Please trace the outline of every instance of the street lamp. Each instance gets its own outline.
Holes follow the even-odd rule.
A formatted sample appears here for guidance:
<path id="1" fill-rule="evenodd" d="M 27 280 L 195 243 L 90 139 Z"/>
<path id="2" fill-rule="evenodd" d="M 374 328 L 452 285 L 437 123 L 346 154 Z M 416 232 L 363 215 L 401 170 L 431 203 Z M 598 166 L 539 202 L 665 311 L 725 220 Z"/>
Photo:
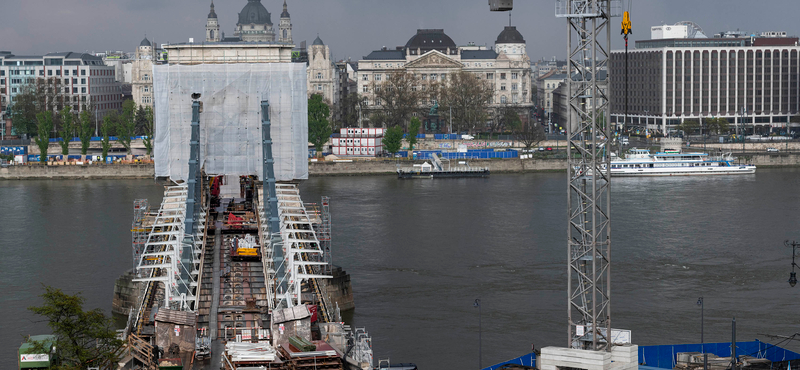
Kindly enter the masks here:
<path id="1" fill-rule="evenodd" d="M 784 243 L 786 247 L 792 247 L 792 270 L 790 273 L 790 277 L 788 281 L 789 285 L 793 288 L 797 283 L 796 273 L 793 269 L 796 267 L 800 268 L 795 261 L 795 253 L 796 249 L 800 244 L 794 241 L 790 243 L 787 239 Z"/>
<path id="2" fill-rule="evenodd" d="M 476 298 L 473 304 L 473 307 L 478 308 L 479 312 L 479 369 L 482 369 L 482 340 L 481 336 L 482 332 L 481 323 L 481 300 Z"/>
<path id="3" fill-rule="evenodd" d="M 704 361 L 704 365 L 703 370 L 707 370 L 708 366 L 707 365 L 707 354 L 704 349 L 704 301 L 703 297 L 699 297 L 701 298 L 698 298 L 697 305 L 701 307 L 701 346 L 703 354 Z"/>

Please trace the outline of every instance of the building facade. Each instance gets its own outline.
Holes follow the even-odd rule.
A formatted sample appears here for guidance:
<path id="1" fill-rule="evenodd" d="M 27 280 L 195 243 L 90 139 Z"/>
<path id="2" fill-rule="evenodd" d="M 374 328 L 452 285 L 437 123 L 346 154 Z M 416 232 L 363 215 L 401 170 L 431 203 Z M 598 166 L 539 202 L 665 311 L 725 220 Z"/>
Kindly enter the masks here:
<path id="1" fill-rule="evenodd" d="M 58 109 L 64 105 L 71 105 L 74 112 L 80 112 L 86 109 L 90 109 L 100 117 L 104 116 L 107 112 L 121 108 L 122 98 L 120 83 L 115 75 L 115 67 L 105 65 L 102 58 L 87 54 L 70 52 L 52 53 L 41 56 L 20 56 L 14 55 L 9 52 L 0 52 L 0 111 L 5 112 L 8 106 L 13 104 L 15 96 L 23 91 L 24 86 L 40 82 L 46 83 L 63 97 L 63 104 L 58 104 Z"/>
<path id="2" fill-rule="evenodd" d="M 340 83 L 339 70 L 331 59 L 329 48 L 323 42 L 318 36 L 308 48 L 307 87 L 309 97 L 313 94 L 317 94 L 322 95 L 324 101 L 333 106 L 339 103 Z"/>
<path id="3" fill-rule="evenodd" d="M 800 86 L 797 81 L 800 74 L 800 48 L 797 37 L 767 36 L 725 37 L 690 39 L 660 39 L 637 42 L 637 48 L 628 53 L 628 74 L 627 125 L 640 126 L 666 133 L 674 130 L 683 120 L 719 117 L 726 118 L 733 129 L 745 133 L 766 133 L 799 125 L 790 123 L 791 117 L 800 114 Z M 621 125 L 626 114 L 625 86 L 625 51 L 613 51 L 610 58 L 611 78 L 611 121 Z"/>
<path id="4" fill-rule="evenodd" d="M 566 72 L 562 73 L 559 69 L 554 69 L 549 71 L 537 79 L 537 88 L 538 106 L 544 110 L 546 117 L 551 112 L 553 112 L 554 104 L 553 91 L 559 87 L 566 79 Z"/>
<path id="5" fill-rule="evenodd" d="M 475 45 L 459 46 L 441 29 L 419 29 L 404 46 L 391 50 L 385 48 L 374 51 L 358 62 L 357 73 L 357 92 L 363 97 L 366 110 L 380 109 L 380 102 L 376 102 L 374 87 L 387 79 L 392 73 L 403 72 L 417 76 L 421 86 L 431 83 L 448 80 L 448 75 L 462 71 L 473 73 L 480 79 L 487 81 L 493 87 L 494 93 L 490 106 L 512 105 L 522 108 L 530 108 L 534 105 L 531 99 L 530 60 L 526 51 L 526 42 L 514 26 L 506 26 L 496 40 L 494 49 Z M 422 105 L 428 106 L 436 103 L 431 101 Z"/>
<path id="6" fill-rule="evenodd" d="M 149 107 L 152 109 L 154 106 L 153 95 L 153 64 L 159 64 L 154 47 L 150 41 L 145 37 L 140 44 L 136 51 L 134 60 L 131 69 L 131 81 L 132 99 L 138 106 Z"/>

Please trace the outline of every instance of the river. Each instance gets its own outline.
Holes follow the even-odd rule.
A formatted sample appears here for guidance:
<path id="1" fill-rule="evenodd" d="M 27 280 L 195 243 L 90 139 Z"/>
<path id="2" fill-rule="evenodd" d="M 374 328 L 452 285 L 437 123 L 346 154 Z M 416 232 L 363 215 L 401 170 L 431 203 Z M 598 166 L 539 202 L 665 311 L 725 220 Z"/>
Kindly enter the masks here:
<path id="1" fill-rule="evenodd" d="M 479 310 L 473 307 L 474 299 L 481 298 L 480 311 L 483 367 L 530 352 L 532 346 L 566 345 L 566 179 L 563 173 L 497 174 L 485 179 L 399 180 L 391 176 L 313 178 L 301 184 L 301 193 L 305 202 L 318 202 L 321 195 L 331 196 L 333 260 L 351 275 L 356 305 L 352 325 L 366 328 L 372 337 L 376 359 L 391 358 L 392 362 L 415 362 L 422 369 L 450 369 L 477 368 Z M 770 340 L 758 333 L 789 335 L 799 331 L 796 317 L 800 291 L 788 285 L 792 249 L 783 246 L 784 239 L 799 240 L 800 169 L 760 169 L 756 175 L 670 178 L 614 178 L 612 184 L 612 327 L 632 330 L 633 343 L 643 345 L 700 342 L 700 310 L 695 301 L 703 295 L 705 303 L 705 338 L 707 342 L 730 341 L 730 318 L 737 317 L 738 340 Z M 94 181 L 0 181 L 1 240 L 0 283 L 5 288 L 0 303 L 0 327 L 4 328 L 0 353 L 0 368 L 11 368 L 22 334 L 46 332 L 46 327 L 24 308 L 38 303 L 42 283 L 85 294 L 88 307 L 110 309 L 114 279 L 131 264 L 129 228 L 134 198 L 149 198 L 152 205 L 160 202 L 161 188 L 149 181 Z"/>

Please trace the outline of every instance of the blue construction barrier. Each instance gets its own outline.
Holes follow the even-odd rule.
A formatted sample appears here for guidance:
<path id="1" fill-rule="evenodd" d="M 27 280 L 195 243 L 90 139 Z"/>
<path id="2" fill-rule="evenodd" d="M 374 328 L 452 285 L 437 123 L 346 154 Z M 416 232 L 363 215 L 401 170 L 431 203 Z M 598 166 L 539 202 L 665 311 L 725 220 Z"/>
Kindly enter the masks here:
<path id="1" fill-rule="evenodd" d="M 49 142 L 60 142 L 64 140 L 61 138 L 51 138 L 50 137 Z M 102 141 L 103 137 L 93 137 L 95 136 L 91 137 L 90 141 Z M 147 138 L 147 136 L 135 136 L 130 138 L 132 139 L 130 140 L 134 140 Z M 81 138 L 77 137 L 70 138 L 70 142 L 79 142 Z M 117 141 L 119 137 L 115 136 L 111 136 L 108 138 L 112 141 Z"/>
<path id="2" fill-rule="evenodd" d="M 7 154 L 20 155 L 26 155 L 27 153 L 27 146 L 3 146 L 5 147 L 0 147 L 0 154 L 9 155 Z"/>
<path id="3" fill-rule="evenodd" d="M 640 363 L 647 366 L 668 369 L 673 369 L 676 365 L 678 353 L 691 352 L 712 353 L 720 357 L 731 357 L 731 342 L 723 342 L 721 343 L 689 344 L 671 345 L 639 346 L 638 353 Z M 759 358 L 765 358 L 773 362 L 788 361 L 792 361 L 800 359 L 800 354 L 771 344 L 756 340 L 747 342 L 736 342 L 736 352 L 739 357 L 745 355 Z"/>
<path id="4" fill-rule="evenodd" d="M 522 365 L 524 366 L 535 367 L 536 359 L 536 353 L 530 353 L 501 363 L 499 363 L 483 369 L 484 370 L 495 370 L 506 364 Z"/>
<path id="5" fill-rule="evenodd" d="M 460 139 L 460 135 L 456 134 L 434 134 L 434 139 L 439 140 L 455 140 Z"/>
<path id="6" fill-rule="evenodd" d="M 27 161 L 30 162 L 38 162 L 40 159 L 40 155 L 36 155 L 31 154 L 27 155 Z M 59 155 L 51 155 L 53 154 L 46 156 L 49 158 L 47 159 L 52 159 L 58 161 L 64 160 L 63 159 L 63 155 L 57 154 Z"/>
<path id="7" fill-rule="evenodd" d="M 518 158 L 520 154 L 515 150 L 510 150 L 496 151 L 493 149 L 480 149 L 476 150 L 470 150 L 466 152 L 455 152 L 433 151 L 415 151 L 416 159 L 430 159 L 433 153 L 441 158 L 454 159 L 486 159 L 499 158 L 503 159 Z"/>

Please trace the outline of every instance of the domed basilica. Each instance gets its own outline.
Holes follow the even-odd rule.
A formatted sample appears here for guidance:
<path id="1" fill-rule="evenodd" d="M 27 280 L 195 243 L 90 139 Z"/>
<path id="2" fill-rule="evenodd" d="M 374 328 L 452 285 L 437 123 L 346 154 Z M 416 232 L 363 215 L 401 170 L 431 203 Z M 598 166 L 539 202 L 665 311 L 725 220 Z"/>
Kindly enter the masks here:
<path id="1" fill-rule="evenodd" d="M 238 15 L 238 20 L 234 32 L 234 37 L 225 37 L 224 33 L 220 33 L 220 27 L 214 5 L 212 0 L 207 20 L 206 31 L 206 42 L 266 42 L 293 43 L 291 34 L 292 28 L 290 17 L 285 0 L 283 4 L 283 10 L 280 16 L 278 30 L 275 29 L 271 20 L 271 15 L 261 3 L 261 0 L 247 0 L 247 3 Z"/>

